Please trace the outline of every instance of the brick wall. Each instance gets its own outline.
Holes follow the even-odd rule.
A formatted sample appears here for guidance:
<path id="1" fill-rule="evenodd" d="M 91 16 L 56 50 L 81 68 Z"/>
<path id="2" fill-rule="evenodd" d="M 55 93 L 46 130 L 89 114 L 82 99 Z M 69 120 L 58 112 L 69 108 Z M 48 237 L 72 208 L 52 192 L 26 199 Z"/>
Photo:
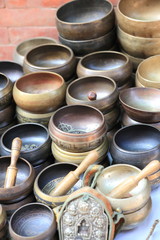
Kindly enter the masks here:
<path id="1" fill-rule="evenodd" d="M 0 0 L 0 60 L 12 60 L 13 52 L 17 44 L 22 41 L 28 38 L 39 36 L 43 36 L 52 37 L 57 39 L 58 35 L 55 24 L 55 17 L 56 9 L 60 6 L 66 2 L 69 2 L 69 0 Z M 115 6 L 118 0 L 110 0 Z"/>

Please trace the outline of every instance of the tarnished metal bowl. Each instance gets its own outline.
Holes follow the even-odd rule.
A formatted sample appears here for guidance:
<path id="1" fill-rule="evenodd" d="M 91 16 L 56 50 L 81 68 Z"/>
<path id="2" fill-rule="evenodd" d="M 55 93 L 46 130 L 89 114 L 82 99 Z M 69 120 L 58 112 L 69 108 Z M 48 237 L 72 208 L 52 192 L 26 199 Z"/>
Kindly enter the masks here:
<path id="1" fill-rule="evenodd" d="M 159 38 L 160 36 L 160 31 L 159 33 L 160 25 L 160 17 L 159 12 L 160 4 L 159 0 L 151 0 L 153 1 L 147 0 L 140 0 L 142 1 L 136 0 L 122 0 L 118 2 L 116 12 L 117 21 L 119 26 L 126 32 L 135 36 L 139 36 L 147 38 L 147 37 L 152 38 Z"/>
<path id="2" fill-rule="evenodd" d="M 159 122 L 160 120 L 160 90 L 158 89 L 152 88 L 132 87 L 134 88 L 129 88 L 124 90 L 120 92 L 119 97 L 119 99 L 124 109 L 129 116 L 136 121 L 138 121 L 146 123 L 150 123 Z"/>
<path id="3" fill-rule="evenodd" d="M 52 139 L 58 146 L 65 150 L 72 152 L 83 152 L 92 150 L 99 146 L 104 140 L 106 133 L 106 126 L 103 114 L 97 109 L 88 105 L 72 105 L 68 106 L 65 106 L 57 110 L 54 114 L 50 119 L 49 126 L 49 132 Z"/>
<path id="4" fill-rule="evenodd" d="M 0 73 L 2 73 L 14 83 L 16 81 L 22 76 L 24 75 L 22 66 L 15 62 L 11 61 L 0 61 Z"/>
<path id="5" fill-rule="evenodd" d="M 5 74 L 0 73 L 0 110 L 4 109 L 6 107 L 11 103 L 12 97 L 12 91 L 13 85 L 12 83 L 7 76 L 3 75 Z"/>
<path id="6" fill-rule="evenodd" d="M 109 77 L 111 78 L 117 83 L 118 87 L 121 86 L 128 81 L 129 77 L 131 76 L 132 70 L 132 65 L 129 59 L 125 54 L 115 51 L 100 51 L 98 52 L 94 52 L 84 56 L 78 63 L 77 68 L 77 73 L 78 77 L 91 76 L 95 76 L 99 75 Z"/>
<path id="7" fill-rule="evenodd" d="M 56 24 L 59 35 L 67 39 L 78 40 L 84 40 L 96 38 L 104 35 L 110 31 L 114 27 L 115 23 L 115 18 L 113 4 L 108 1 L 103 0 L 99 0 L 98 3 L 96 0 L 92 0 L 92 3 L 88 0 L 82 0 L 78 1 L 71 1 L 59 7 L 56 14 Z"/>
<path id="8" fill-rule="evenodd" d="M 38 46 L 41 45 L 48 43 L 56 43 L 57 41 L 55 39 L 47 37 L 33 37 L 35 38 L 30 38 L 23 41 L 18 44 L 15 49 L 13 57 L 14 61 L 23 66 L 24 59 L 26 54 L 33 48 Z"/>

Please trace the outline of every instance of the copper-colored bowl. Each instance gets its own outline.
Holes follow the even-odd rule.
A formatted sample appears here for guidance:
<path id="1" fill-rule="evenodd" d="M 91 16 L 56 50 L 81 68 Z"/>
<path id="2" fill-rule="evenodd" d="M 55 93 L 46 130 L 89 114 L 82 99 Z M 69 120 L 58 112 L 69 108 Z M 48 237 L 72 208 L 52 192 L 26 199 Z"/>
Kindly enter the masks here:
<path id="1" fill-rule="evenodd" d="M 23 69 L 25 73 L 25 74 L 33 72 L 46 71 L 48 71 L 60 74 L 65 80 L 69 79 L 74 75 L 76 67 L 76 60 L 73 51 L 68 47 L 64 45 L 60 44 L 45 44 L 40 46 L 39 46 L 32 49 L 27 53 L 24 60 Z"/>
<path id="2" fill-rule="evenodd" d="M 0 61 L 0 73 L 2 73 L 6 75 L 13 83 L 19 79 L 20 77 L 24 75 L 23 71 L 22 66 L 17 63 L 16 63 L 12 61 Z"/>
<path id="3" fill-rule="evenodd" d="M 86 54 L 98 51 L 104 50 L 108 50 L 111 48 L 112 48 L 116 41 L 116 31 L 114 27 L 112 30 L 104 35 L 97 38 L 92 39 L 88 40 L 72 40 L 66 39 L 60 36 L 59 37 L 59 41 L 63 44 L 71 48 L 75 54 L 75 55 L 79 56 L 83 56 Z"/>
<path id="4" fill-rule="evenodd" d="M 103 142 L 106 131 L 106 126 L 103 114 L 97 109 L 93 107 L 86 105 L 71 105 L 69 106 L 65 106 L 57 110 L 54 115 L 50 118 L 49 127 L 49 132 L 52 139 L 58 146 L 65 150 L 72 152 L 82 152 L 89 151 L 99 146 Z"/>
<path id="5" fill-rule="evenodd" d="M 124 127 L 118 130 L 114 135 L 111 145 L 110 152 L 113 159 L 114 163 L 118 164 L 121 163 L 130 164 L 138 167 L 141 169 L 145 167 L 150 161 L 155 160 L 155 159 L 160 160 L 160 141 L 159 143 L 160 135 L 160 131 L 154 127 L 151 126 L 146 124 L 137 124 L 139 125 L 135 125 Z"/>
<path id="6" fill-rule="evenodd" d="M 11 79 L 10 81 L 8 77 L 7 79 L 7 76 L 1 73 L 0 74 L 0 110 L 4 109 L 6 107 L 11 103 L 12 97 L 12 91 L 13 85 L 11 81 Z"/>
<path id="7" fill-rule="evenodd" d="M 81 0 L 79 1 L 70 1 L 70 2 L 63 5 L 57 10 L 56 17 L 56 21 L 57 29 L 60 35 L 65 38 L 67 39 L 78 40 L 84 40 L 96 38 L 104 35 L 112 29 L 113 29 L 115 22 L 115 18 L 113 4 L 108 1 L 102 0 L 96 1 L 98 0 L 92 0 L 92 3 L 88 0 Z"/>
<path id="8" fill-rule="evenodd" d="M 93 106 L 97 108 L 102 111 L 110 110 L 115 104 L 118 98 L 118 90 L 115 81 L 110 78 L 101 76 L 90 76 L 86 77 L 83 77 L 76 80 L 69 84 L 67 88 L 66 95 L 66 103 L 69 105 L 80 104 L 85 104 Z"/>
<path id="9" fill-rule="evenodd" d="M 62 105 L 64 101 L 66 88 L 66 85 L 64 80 L 63 77 L 56 73 L 50 72 L 38 72 L 34 73 L 31 73 L 24 76 L 17 80 L 13 88 L 13 97 L 17 105 L 21 108 L 27 111 L 35 113 L 45 113 L 52 112 Z"/>
<path id="10" fill-rule="evenodd" d="M 16 211 L 11 217 L 9 224 L 9 232 L 11 237 L 15 240 L 22 240 L 26 239 L 39 240 L 45 240 L 43 239 L 49 240 L 53 240 L 53 237 L 56 231 L 56 221 L 55 216 L 53 212 L 49 207 L 44 204 L 40 203 L 30 203 L 23 206 Z"/>
<path id="11" fill-rule="evenodd" d="M 159 79 L 160 71 L 159 67 L 160 59 L 160 55 L 157 55 L 153 56 L 144 60 L 139 66 L 137 70 L 137 77 L 139 82 L 146 87 L 156 88 L 160 89 L 160 77 Z"/>
<path id="12" fill-rule="evenodd" d="M 41 45 L 49 43 L 56 43 L 57 41 L 55 39 L 47 37 L 33 37 L 35 38 L 30 38 L 23 41 L 18 44 L 15 49 L 13 57 L 14 61 L 23 66 L 24 59 L 26 54 L 33 48 L 38 46 Z"/>
<path id="13" fill-rule="evenodd" d="M 119 25 L 122 29 L 130 34 L 137 36 L 146 37 L 156 37 L 154 38 L 160 37 L 160 31 L 159 33 L 160 25 L 160 21 L 159 12 L 160 4 L 159 0 L 151 0 L 153 1 L 147 0 L 140 0 L 142 1 L 136 0 L 129 0 L 131 1 L 126 0 L 122 0 L 118 2 L 116 13 L 117 19 L 117 21 Z"/>
<path id="14" fill-rule="evenodd" d="M 121 92 L 119 96 L 119 99 L 122 105 L 122 106 L 128 115 L 134 120 L 146 123 L 150 123 L 159 122 L 160 120 L 160 91 L 159 89 L 149 88 L 144 88 L 132 87 L 134 88 L 129 88 L 122 91 Z"/>
<path id="15" fill-rule="evenodd" d="M 132 71 L 132 65 L 128 57 L 124 54 L 119 52 L 113 51 L 98 51 L 100 52 L 95 52 L 84 56 L 78 63 L 77 68 L 77 74 L 79 77 L 90 76 L 95 75 L 93 76 L 99 75 L 108 77 L 112 78 L 116 82 L 118 86 L 120 86 L 127 82 L 127 81 L 131 75 Z"/>
<path id="16" fill-rule="evenodd" d="M 15 105 L 16 104 L 12 103 L 11 104 L 2 110 L 0 110 L 0 129 L 5 127 L 13 122 L 15 114 Z"/>
<path id="17" fill-rule="evenodd" d="M 144 37 L 140 37 L 129 34 L 124 31 L 119 27 L 117 29 L 117 37 L 121 47 L 126 52 L 130 55 L 135 57 L 138 58 L 147 58 L 154 55 L 160 54 L 160 36 L 159 38 L 155 38 L 147 37 L 149 38 Z"/>

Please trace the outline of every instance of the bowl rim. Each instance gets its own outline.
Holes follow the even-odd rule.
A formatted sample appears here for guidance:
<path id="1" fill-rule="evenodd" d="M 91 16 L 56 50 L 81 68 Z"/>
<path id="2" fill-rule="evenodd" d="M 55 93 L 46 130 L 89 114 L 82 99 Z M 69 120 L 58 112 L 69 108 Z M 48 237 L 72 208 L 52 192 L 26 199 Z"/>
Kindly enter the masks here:
<path id="1" fill-rule="evenodd" d="M 3 140 L 5 135 L 11 130 L 18 127 L 18 128 L 24 125 L 29 125 L 27 126 L 33 125 L 43 128 L 46 132 L 47 133 L 47 137 L 44 143 L 43 143 L 34 149 L 33 150 L 25 151 L 19 151 L 23 154 L 27 154 L 31 153 L 40 149 L 44 146 L 46 145 L 46 144 L 50 139 L 50 137 L 47 127 L 46 127 L 43 125 L 39 123 L 31 123 L 28 122 L 24 123 L 20 123 L 13 126 L 6 130 L 1 136 L 0 142 L 1 146 L 2 148 L 3 146 L 3 149 L 10 153 L 11 153 L 11 149 L 8 148 L 4 145 Z"/>
<path id="2" fill-rule="evenodd" d="M 112 142 L 112 146 L 117 146 L 115 147 L 119 150 L 117 151 L 120 151 L 124 153 L 128 153 L 126 154 L 132 153 L 134 155 L 138 155 L 140 154 L 147 153 L 156 149 L 159 148 L 159 145 L 158 145 L 154 147 L 149 150 L 135 152 L 135 151 L 126 150 L 120 147 L 115 140 L 115 139 L 119 133 L 120 132 L 126 129 L 127 128 L 132 128 L 142 126 L 148 127 L 154 129 L 156 131 L 158 132 L 156 133 L 160 132 L 158 129 L 148 124 L 138 123 L 140 124 L 135 124 L 127 126 L 125 126 L 116 131 L 114 135 L 113 136 Z"/>
<path id="3" fill-rule="evenodd" d="M 75 58 L 75 56 L 72 49 L 66 46 L 67 45 L 52 43 L 54 44 L 43 44 L 34 48 L 33 48 L 28 52 L 27 52 L 25 56 L 24 61 L 23 68 L 25 64 L 26 66 L 26 64 L 34 68 L 42 70 L 42 71 L 45 70 L 49 69 L 52 70 L 64 67 L 65 66 L 70 62 L 71 62 L 71 60 Z M 53 47 L 57 47 L 57 46 L 67 50 L 68 51 L 70 55 L 67 61 L 67 62 L 64 63 L 55 67 L 54 66 L 50 67 L 52 66 L 48 67 L 43 67 L 32 64 L 28 59 L 29 56 L 33 51 L 38 49 L 39 48 L 48 47 L 49 45 L 51 49 L 52 45 Z"/>
<path id="4" fill-rule="evenodd" d="M 55 17 L 56 21 L 62 23 L 62 24 L 71 25 L 79 25 L 90 24 L 90 23 L 92 24 L 97 22 L 101 20 L 102 21 L 111 14 L 114 10 L 113 4 L 109 1 L 107 0 L 103 1 L 106 2 L 110 8 L 110 9 L 107 14 L 108 15 L 104 15 L 106 16 L 99 18 L 98 20 L 83 22 L 84 23 L 71 22 L 67 22 L 59 19 L 61 18 L 58 17 L 59 11 L 63 8 L 67 6 L 65 5 L 70 5 L 75 3 L 76 5 L 76 1 L 75 0 L 71 0 L 73 1 L 70 1 L 62 5 L 57 9 Z"/>
<path id="5" fill-rule="evenodd" d="M 0 89 L 0 97 L 1 97 L 1 93 L 7 89 L 8 86 L 11 85 L 12 83 L 11 83 L 11 80 L 4 73 L 0 72 L 0 76 L 4 77 L 6 79 L 6 82 L 4 86 L 2 89 Z M 12 87 L 10 91 L 12 90 Z M 2 95 L 3 95 L 3 94 Z M 3 96 L 2 96 L 3 97 Z"/>

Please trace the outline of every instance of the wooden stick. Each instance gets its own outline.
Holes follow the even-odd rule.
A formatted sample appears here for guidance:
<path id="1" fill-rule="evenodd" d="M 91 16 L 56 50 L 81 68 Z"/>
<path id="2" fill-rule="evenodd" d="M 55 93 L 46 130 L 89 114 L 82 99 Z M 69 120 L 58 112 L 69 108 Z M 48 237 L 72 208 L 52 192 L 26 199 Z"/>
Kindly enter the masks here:
<path id="1" fill-rule="evenodd" d="M 157 220 L 155 220 L 152 226 L 149 234 L 147 238 L 145 239 L 148 240 L 149 240 L 153 233 L 157 225 L 160 221 L 158 218 Z"/>
<path id="2" fill-rule="evenodd" d="M 19 158 L 20 151 L 21 149 L 22 143 L 21 139 L 17 137 L 18 138 L 13 139 L 12 143 L 11 152 L 11 161 L 10 165 L 7 169 L 4 185 L 4 188 L 9 188 L 15 185 L 17 173 L 18 170 L 16 166 L 18 158 Z"/>
<path id="3" fill-rule="evenodd" d="M 137 186 L 140 180 L 141 180 L 151 174 L 159 170 L 160 168 L 160 162 L 157 160 L 153 160 L 136 176 L 132 176 L 126 179 L 125 181 L 121 183 L 110 192 L 110 193 L 106 195 L 113 198 L 123 198 L 125 195 L 127 193 Z"/>
<path id="4" fill-rule="evenodd" d="M 79 179 L 79 176 L 87 169 L 89 165 L 93 164 L 98 158 L 98 152 L 95 150 L 94 150 L 90 152 L 81 163 L 77 168 L 75 171 L 72 171 L 67 174 L 63 179 L 62 181 L 57 184 L 57 185 L 50 193 L 51 196 L 61 196 L 67 193 L 75 184 Z"/>

